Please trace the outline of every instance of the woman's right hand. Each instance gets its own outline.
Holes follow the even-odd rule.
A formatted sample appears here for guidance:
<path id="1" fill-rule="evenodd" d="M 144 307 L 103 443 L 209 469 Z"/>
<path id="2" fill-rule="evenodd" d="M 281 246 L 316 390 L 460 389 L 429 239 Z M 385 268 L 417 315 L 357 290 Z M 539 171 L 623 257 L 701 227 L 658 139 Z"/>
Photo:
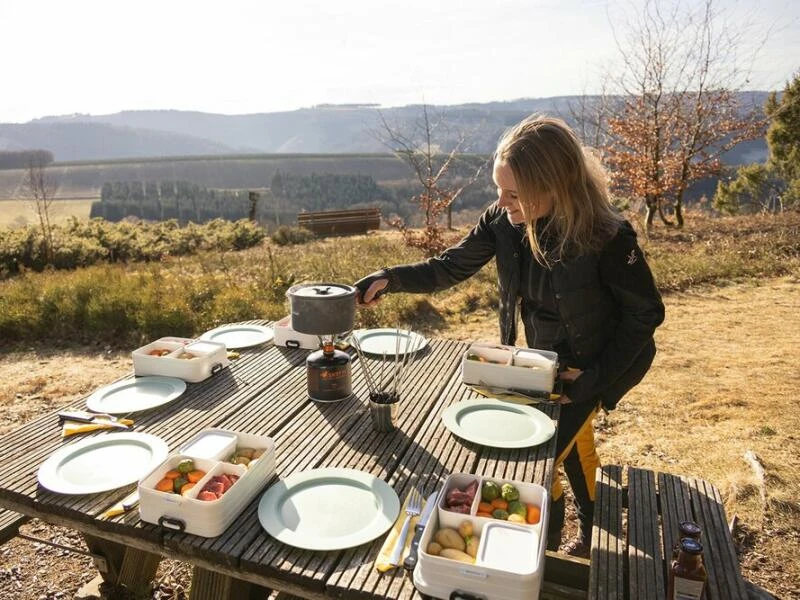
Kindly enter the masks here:
<path id="1" fill-rule="evenodd" d="M 357 281 L 354 285 L 357 289 L 357 304 L 361 306 L 367 306 L 376 304 L 387 288 L 389 283 L 385 271 L 381 270 L 371 274 Z"/>

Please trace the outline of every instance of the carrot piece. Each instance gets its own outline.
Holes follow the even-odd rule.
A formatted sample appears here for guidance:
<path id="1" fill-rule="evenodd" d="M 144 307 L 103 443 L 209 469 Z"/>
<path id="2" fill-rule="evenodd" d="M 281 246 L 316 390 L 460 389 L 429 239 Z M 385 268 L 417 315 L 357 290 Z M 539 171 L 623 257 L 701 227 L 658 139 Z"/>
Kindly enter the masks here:
<path id="1" fill-rule="evenodd" d="M 159 491 L 166 492 L 173 492 L 173 481 L 170 479 L 165 477 L 156 484 L 155 489 Z"/>
<path id="2" fill-rule="evenodd" d="M 492 514 L 488 512 L 480 511 L 479 510 L 476 514 L 476 516 L 481 517 L 492 518 Z"/>
<path id="3" fill-rule="evenodd" d="M 539 507 L 530 503 L 527 508 L 526 520 L 528 524 L 534 524 L 538 523 L 541 517 L 541 512 Z"/>
<path id="4" fill-rule="evenodd" d="M 180 492 L 181 496 L 186 495 L 187 492 L 193 488 L 196 484 L 195 482 L 188 482 L 181 487 Z"/>
<path id="5" fill-rule="evenodd" d="M 492 499 L 491 506 L 495 509 L 500 509 L 507 510 L 508 508 L 508 502 L 501 498 L 497 498 L 493 500 Z"/>
<path id="6" fill-rule="evenodd" d="M 478 506 L 478 512 L 482 512 L 491 513 L 494 509 L 494 508 L 491 503 L 487 502 L 480 502 Z"/>
<path id="7" fill-rule="evenodd" d="M 176 469 L 172 469 L 165 473 L 165 478 L 174 480 L 180 476 L 181 476 L 181 472 Z"/>
<path id="8" fill-rule="evenodd" d="M 187 473 L 187 478 L 189 482 L 196 483 L 202 479 L 205 476 L 206 472 L 201 470 L 194 470 Z"/>

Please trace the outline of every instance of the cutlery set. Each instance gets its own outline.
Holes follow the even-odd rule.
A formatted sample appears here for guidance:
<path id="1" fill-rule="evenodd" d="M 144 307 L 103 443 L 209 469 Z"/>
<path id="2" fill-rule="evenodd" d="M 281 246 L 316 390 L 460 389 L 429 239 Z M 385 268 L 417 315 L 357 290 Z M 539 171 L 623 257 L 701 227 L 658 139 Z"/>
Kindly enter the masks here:
<path id="1" fill-rule="evenodd" d="M 108 427 L 118 428 L 127 431 L 131 431 L 131 425 L 127 424 L 131 421 L 124 419 L 120 419 L 109 414 L 77 410 L 66 410 L 58 413 L 60 422 L 71 421 L 82 423 L 101 425 Z"/>
<path id="2" fill-rule="evenodd" d="M 358 354 L 370 395 L 377 398 L 398 399 L 402 392 L 406 368 L 412 361 L 417 351 L 421 349 L 423 337 L 414 335 L 411 331 L 405 331 L 401 335 L 401 330 L 397 327 L 395 337 L 395 349 L 393 357 L 384 350 L 379 370 L 377 374 L 373 372 L 369 362 L 365 360 L 365 354 L 362 343 L 356 335 L 352 335 L 352 343 Z M 402 345 L 400 340 L 404 333 L 405 339 Z"/>
<path id="3" fill-rule="evenodd" d="M 406 501 L 405 516 L 401 530 L 395 542 L 389 563 L 395 566 L 399 566 L 406 543 L 412 518 L 418 515 L 421 515 L 416 524 L 411 542 L 408 556 L 403 560 L 402 565 L 409 572 L 413 571 L 417 563 L 419 543 L 426 525 L 436 507 L 439 492 L 434 492 L 427 497 L 423 509 L 422 504 L 423 498 L 418 489 L 415 487 L 410 490 Z"/>

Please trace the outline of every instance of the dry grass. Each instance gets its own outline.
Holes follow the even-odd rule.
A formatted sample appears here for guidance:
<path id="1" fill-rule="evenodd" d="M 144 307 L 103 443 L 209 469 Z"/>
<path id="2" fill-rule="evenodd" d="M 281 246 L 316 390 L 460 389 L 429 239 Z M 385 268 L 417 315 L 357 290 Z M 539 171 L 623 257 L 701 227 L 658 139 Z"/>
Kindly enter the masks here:
<path id="1" fill-rule="evenodd" d="M 21 227 L 38 223 L 37 213 L 29 200 L 2 200 L 0 204 L 0 227 Z M 51 223 L 55 225 L 64 224 L 73 216 L 81 220 L 87 220 L 90 214 L 91 206 L 96 199 L 71 199 L 69 200 L 58 200 L 53 203 L 50 210 Z"/>

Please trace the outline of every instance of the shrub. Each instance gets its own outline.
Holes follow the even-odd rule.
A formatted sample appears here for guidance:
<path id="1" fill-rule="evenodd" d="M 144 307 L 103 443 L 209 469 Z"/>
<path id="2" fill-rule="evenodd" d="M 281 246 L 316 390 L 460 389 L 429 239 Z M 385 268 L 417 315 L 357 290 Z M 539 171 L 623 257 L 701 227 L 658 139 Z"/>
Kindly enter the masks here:
<path id="1" fill-rule="evenodd" d="M 419 261 L 423 253 L 406 247 L 400 235 L 328 239 L 278 248 L 268 244 L 243 252 L 202 251 L 191 257 L 166 256 L 158 262 L 90 266 L 73 271 L 48 270 L 42 274 L 22 269 L 17 276 L 0 282 L 0 344 L 56 340 L 99 341 L 130 349 L 163 335 L 195 336 L 222 323 L 254 319 L 276 320 L 288 314 L 287 289 L 295 283 L 331 281 L 349 284 L 381 266 Z M 660 290 L 667 292 L 703 285 L 800 272 L 800 214 L 786 213 L 780 216 L 752 216 L 744 218 L 711 218 L 692 215 L 683 230 L 658 230 L 643 244 Z M 450 324 L 490 315 L 497 305 L 496 269 L 491 263 L 474 276 L 454 288 L 433 294 L 389 294 L 374 309 L 357 311 L 355 327 L 410 327 L 424 331 L 440 331 Z"/>
<path id="2" fill-rule="evenodd" d="M 23 269 L 41 271 L 49 267 L 57 269 L 73 269 L 103 262 L 145 262 L 158 261 L 167 256 L 185 256 L 207 250 L 225 251 L 240 250 L 258 245 L 266 236 L 264 229 L 248 220 L 232 222 L 219 219 L 200 225 L 191 223 L 182 228 L 176 220 L 152 223 L 130 222 L 110 223 L 101 219 L 92 219 L 83 223 L 73 218 L 64 226 L 54 226 L 51 258 L 47 259 L 46 246 L 37 227 L 30 227 L 5 231 L 0 238 L 0 278 L 17 274 Z"/>
<path id="3" fill-rule="evenodd" d="M 276 244 L 280 246 L 303 244 L 307 243 L 315 239 L 314 233 L 306 228 L 293 226 L 284 226 L 279 227 L 271 236 L 271 240 Z"/>

